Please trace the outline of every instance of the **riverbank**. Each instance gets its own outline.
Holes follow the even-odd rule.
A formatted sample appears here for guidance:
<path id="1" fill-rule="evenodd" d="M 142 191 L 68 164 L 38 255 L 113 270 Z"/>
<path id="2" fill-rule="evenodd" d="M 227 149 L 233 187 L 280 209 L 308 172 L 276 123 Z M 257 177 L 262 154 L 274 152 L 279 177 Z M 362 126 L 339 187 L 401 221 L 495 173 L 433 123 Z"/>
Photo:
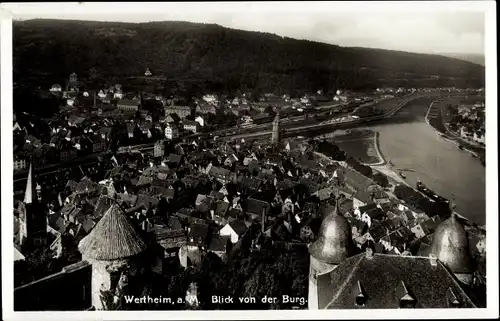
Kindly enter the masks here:
<path id="1" fill-rule="evenodd" d="M 439 131 L 429 127 L 429 123 L 425 119 L 431 103 L 438 98 L 414 101 L 394 117 L 405 121 L 370 126 L 366 127 L 380 133 L 379 147 L 380 151 L 390 164 L 394 164 L 391 170 L 397 173 L 399 169 L 412 169 L 410 170 L 403 170 L 406 177 L 405 181 L 414 188 L 418 180 L 423 181 L 432 190 L 456 204 L 456 210 L 472 222 L 482 225 L 485 223 L 485 167 L 469 154 L 458 148 L 455 142 L 451 145 L 443 135 L 438 134 Z"/>
<path id="2" fill-rule="evenodd" d="M 444 100 L 442 99 L 438 99 L 431 102 L 425 116 L 425 122 L 434 129 L 437 135 L 438 135 L 448 142 L 453 144 L 477 158 L 480 159 L 481 157 L 480 152 L 484 153 L 485 148 L 473 145 L 455 134 L 451 132 L 442 119 L 442 115 L 441 106 L 434 106 Z M 430 118 L 431 111 L 436 113 L 436 117 Z M 432 111 L 433 108 L 437 109 L 437 111 Z M 438 121 L 438 124 L 434 123 Z"/>

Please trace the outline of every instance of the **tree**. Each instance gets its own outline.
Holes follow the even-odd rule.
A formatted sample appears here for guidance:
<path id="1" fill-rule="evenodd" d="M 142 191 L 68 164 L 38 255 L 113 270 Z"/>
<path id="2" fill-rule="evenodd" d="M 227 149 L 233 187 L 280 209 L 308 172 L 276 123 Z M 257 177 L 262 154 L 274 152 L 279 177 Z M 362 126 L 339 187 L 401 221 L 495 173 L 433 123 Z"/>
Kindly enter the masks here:
<path id="1" fill-rule="evenodd" d="M 264 112 L 274 117 L 276 114 L 276 112 L 275 112 L 273 107 L 270 105 L 269 105 L 266 107 Z"/>
<path id="2" fill-rule="evenodd" d="M 24 261 L 15 261 L 14 266 L 14 281 L 15 287 L 30 283 L 34 281 L 60 271 L 64 266 L 61 260 L 54 258 L 55 253 L 49 248 L 45 248 L 41 249 L 37 249 L 26 256 Z"/>
<path id="3" fill-rule="evenodd" d="M 383 187 L 387 187 L 389 186 L 389 182 L 387 176 L 381 173 L 377 173 L 373 175 L 372 179 L 379 185 Z"/>

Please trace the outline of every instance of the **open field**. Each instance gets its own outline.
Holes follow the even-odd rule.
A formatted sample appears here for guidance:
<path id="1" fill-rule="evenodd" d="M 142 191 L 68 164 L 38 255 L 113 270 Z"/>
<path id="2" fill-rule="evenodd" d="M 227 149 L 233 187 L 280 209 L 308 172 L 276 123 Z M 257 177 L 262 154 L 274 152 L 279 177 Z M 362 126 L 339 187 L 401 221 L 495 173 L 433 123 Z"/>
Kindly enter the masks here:
<path id="1" fill-rule="evenodd" d="M 334 136 L 334 142 L 350 156 L 367 165 L 380 163 L 383 159 L 381 158 L 376 146 L 376 133 L 370 130 L 352 130 L 349 132 L 340 133 Z"/>

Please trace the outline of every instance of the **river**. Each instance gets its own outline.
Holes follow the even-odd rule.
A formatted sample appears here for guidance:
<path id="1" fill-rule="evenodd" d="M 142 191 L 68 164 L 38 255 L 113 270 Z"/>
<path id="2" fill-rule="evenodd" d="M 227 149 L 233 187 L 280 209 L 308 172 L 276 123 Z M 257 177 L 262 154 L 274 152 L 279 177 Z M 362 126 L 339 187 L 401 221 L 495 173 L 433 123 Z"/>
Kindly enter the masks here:
<path id="1" fill-rule="evenodd" d="M 398 168 L 411 169 L 416 172 L 404 172 L 408 182 L 414 187 L 418 178 L 431 189 L 440 195 L 454 201 L 456 205 L 456 211 L 478 225 L 485 225 L 486 212 L 485 195 L 486 191 L 485 182 L 485 168 L 478 159 L 473 158 L 468 152 L 460 150 L 456 145 L 440 137 L 432 127 L 426 123 L 424 118 L 430 104 L 434 99 L 422 98 L 413 101 L 403 108 L 392 118 L 381 123 L 368 127 L 380 133 L 379 146 L 380 152 Z"/>

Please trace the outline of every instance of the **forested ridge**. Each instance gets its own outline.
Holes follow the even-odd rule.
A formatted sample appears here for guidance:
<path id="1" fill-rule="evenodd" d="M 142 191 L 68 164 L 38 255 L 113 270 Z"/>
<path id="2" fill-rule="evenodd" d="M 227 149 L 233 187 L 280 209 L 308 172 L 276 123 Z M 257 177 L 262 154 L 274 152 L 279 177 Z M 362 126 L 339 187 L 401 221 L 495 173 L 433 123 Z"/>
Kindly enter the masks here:
<path id="1" fill-rule="evenodd" d="M 157 22 L 141 23 L 101 22 L 35 19 L 24 21 L 17 21 L 13 23 L 14 81 L 35 79 L 39 81 L 56 82 L 66 79 L 71 72 L 75 72 L 81 77 L 88 77 L 91 69 L 101 77 L 142 77 L 148 67 L 156 77 L 215 84 L 226 87 L 256 89 L 273 91 L 312 90 L 322 89 L 328 91 L 333 88 L 368 89 L 385 86 L 420 87 L 453 86 L 462 87 L 471 86 L 476 87 L 484 85 L 484 67 L 460 60 L 440 56 L 374 49 L 342 47 L 328 44 L 288 38 L 271 34 L 230 29 L 213 24 L 199 24 L 184 22 Z"/>

